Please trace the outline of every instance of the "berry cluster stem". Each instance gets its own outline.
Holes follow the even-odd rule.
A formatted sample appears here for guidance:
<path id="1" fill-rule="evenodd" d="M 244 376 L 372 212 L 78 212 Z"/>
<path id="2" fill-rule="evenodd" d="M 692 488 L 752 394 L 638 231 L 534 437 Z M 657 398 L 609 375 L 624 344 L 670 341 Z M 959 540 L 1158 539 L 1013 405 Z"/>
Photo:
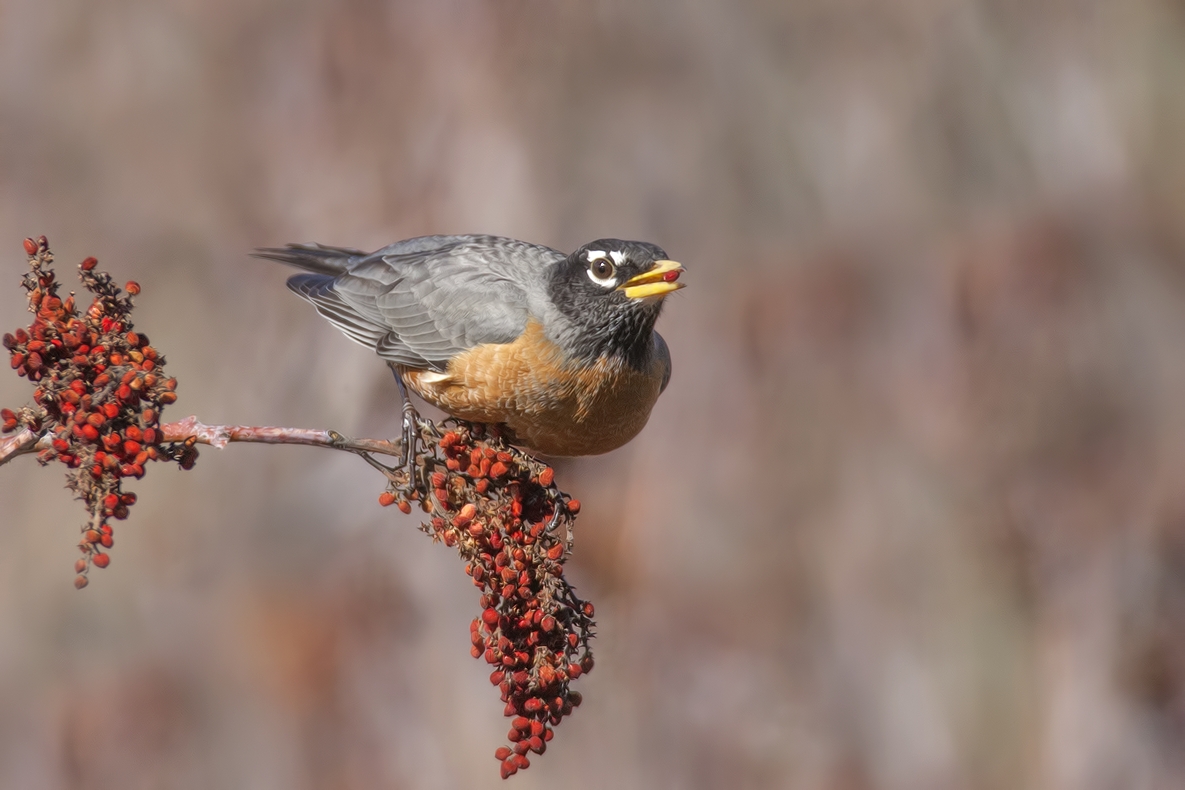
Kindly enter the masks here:
<path id="1" fill-rule="evenodd" d="M 220 449 L 233 442 L 304 445 L 359 453 L 363 452 L 398 457 L 402 453 L 400 440 L 388 440 L 347 437 L 333 430 L 302 428 L 204 424 L 193 415 L 182 420 L 159 426 L 165 443 L 183 443 L 191 439 L 196 443 Z M 0 437 L 0 466 L 19 456 L 36 453 L 51 446 L 51 441 L 47 436 L 24 429 L 10 436 Z"/>

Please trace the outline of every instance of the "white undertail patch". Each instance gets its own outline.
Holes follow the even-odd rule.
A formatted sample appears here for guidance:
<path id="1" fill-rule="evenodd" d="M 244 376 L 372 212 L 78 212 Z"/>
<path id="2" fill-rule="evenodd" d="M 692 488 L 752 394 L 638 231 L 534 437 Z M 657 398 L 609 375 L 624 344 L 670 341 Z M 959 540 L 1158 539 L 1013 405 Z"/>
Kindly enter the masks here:
<path id="1" fill-rule="evenodd" d="M 449 378 L 449 374 L 445 372 L 428 371 L 420 373 L 419 378 L 419 382 L 422 384 L 436 384 Z"/>

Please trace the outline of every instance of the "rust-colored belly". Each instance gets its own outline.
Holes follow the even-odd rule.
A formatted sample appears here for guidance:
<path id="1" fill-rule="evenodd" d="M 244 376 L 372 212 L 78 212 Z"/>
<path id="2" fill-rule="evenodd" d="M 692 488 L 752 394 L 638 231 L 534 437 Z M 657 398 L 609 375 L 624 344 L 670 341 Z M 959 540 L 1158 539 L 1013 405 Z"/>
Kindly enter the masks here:
<path id="1" fill-rule="evenodd" d="M 479 345 L 452 359 L 445 374 L 403 368 L 404 381 L 421 397 L 455 417 L 473 422 L 504 423 L 513 430 L 519 443 L 542 453 L 563 456 L 591 455 L 608 452 L 630 441 L 644 426 L 660 392 L 663 373 L 659 362 L 643 373 L 632 369 L 621 360 L 603 358 L 581 369 L 568 362 L 560 350 L 546 338 L 539 324 L 532 321 L 518 339 L 508 344 Z"/>

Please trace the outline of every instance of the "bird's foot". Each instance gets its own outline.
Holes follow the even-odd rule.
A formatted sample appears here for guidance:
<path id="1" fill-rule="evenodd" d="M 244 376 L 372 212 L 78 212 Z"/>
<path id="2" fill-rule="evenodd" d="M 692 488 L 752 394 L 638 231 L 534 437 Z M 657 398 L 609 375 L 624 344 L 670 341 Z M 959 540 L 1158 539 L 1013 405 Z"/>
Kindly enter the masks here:
<path id="1" fill-rule="evenodd" d="M 418 459 L 420 440 L 420 418 L 415 408 L 410 402 L 405 400 L 403 407 L 402 428 L 402 436 L 403 456 L 400 464 L 406 476 L 406 486 L 413 491 L 419 489 Z"/>
<path id="2" fill-rule="evenodd" d="M 553 514 L 550 520 L 546 532 L 554 532 L 560 524 L 563 517 L 568 512 L 566 504 L 562 497 L 556 497 L 553 502 Z"/>
<path id="3" fill-rule="evenodd" d="M 388 466 L 378 461 L 368 452 L 362 451 L 356 453 L 374 468 L 384 474 L 385 477 L 398 488 L 406 488 L 407 480 L 403 469 L 399 466 Z"/>

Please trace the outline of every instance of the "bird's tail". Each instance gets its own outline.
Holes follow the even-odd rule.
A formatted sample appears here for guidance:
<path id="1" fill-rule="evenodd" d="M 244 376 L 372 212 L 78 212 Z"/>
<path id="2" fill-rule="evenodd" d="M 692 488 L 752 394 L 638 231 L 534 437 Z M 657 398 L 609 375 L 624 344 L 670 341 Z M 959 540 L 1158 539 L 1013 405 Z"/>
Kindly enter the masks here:
<path id="1" fill-rule="evenodd" d="M 251 255 L 257 258 L 273 260 L 315 273 L 331 275 L 341 274 L 347 271 L 350 260 L 366 254 L 360 250 L 309 243 L 310 244 L 290 244 L 283 248 L 259 248 Z"/>

